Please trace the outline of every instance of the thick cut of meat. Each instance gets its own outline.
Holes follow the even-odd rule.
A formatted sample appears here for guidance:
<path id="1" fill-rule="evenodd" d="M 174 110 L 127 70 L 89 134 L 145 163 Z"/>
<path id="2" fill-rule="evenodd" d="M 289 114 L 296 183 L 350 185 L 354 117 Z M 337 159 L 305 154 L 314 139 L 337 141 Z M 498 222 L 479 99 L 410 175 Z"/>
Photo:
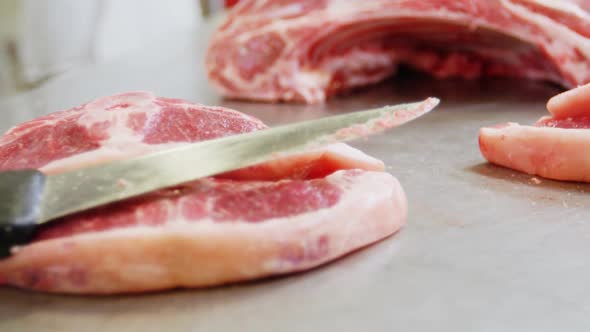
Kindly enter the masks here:
<path id="1" fill-rule="evenodd" d="M 558 180 L 579 181 L 590 182 L 590 157 L 585 151 L 590 151 L 590 84 L 563 93 L 552 98 L 547 105 L 552 116 L 543 117 L 532 126 L 524 126 L 514 123 L 510 123 L 481 129 L 479 135 L 479 144 L 482 155 L 490 162 L 524 172 Z"/>
<path id="2" fill-rule="evenodd" d="M 405 222 L 407 205 L 403 190 L 395 178 L 384 172 L 381 162 L 344 144 L 276 160 L 267 163 L 157 192 L 64 218 L 43 226 L 31 244 L 15 248 L 11 257 L 0 261 L 0 283 L 47 292 L 88 293 L 115 293 L 148 291 L 178 287 L 208 286 L 309 269 L 388 236 L 398 230 Z M 185 143 L 266 128 L 259 120 L 228 109 L 200 105 L 178 100 L 155 97 L 149 93 L 135 92 L 103 98 L 70 110 L 55 113 L 17 126 L 0 138 L 0 170 L 38 168 L 46 172 L 56 172 L 157 150 Z"/>
<path id="3" fill-rule="evenodd" d="M 573 0 L 550 1 L 545 0 L 386 0 L 242 0 L 232 11 L 212 39 L 206 60 L 206 65 L 210 79 L 225 96 L 270 101 L 291 101 L 320 102 L 332 94 L 351 88 L 377 82 L 394 73 L 398 64 L 403 63 L 431 73 L 438 77 L 456 76 L 474 78 L 483 75 L 517 76 L 551 81 L 568 87 L 590 82 L 590 10 L 587 1 Z"/>

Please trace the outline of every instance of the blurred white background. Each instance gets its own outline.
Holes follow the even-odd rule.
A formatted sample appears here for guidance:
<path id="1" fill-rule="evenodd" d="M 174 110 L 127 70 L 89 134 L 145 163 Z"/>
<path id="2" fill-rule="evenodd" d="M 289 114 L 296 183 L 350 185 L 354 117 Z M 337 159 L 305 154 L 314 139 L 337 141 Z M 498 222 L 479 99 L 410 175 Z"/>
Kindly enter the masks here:
<path id="1" fill-rule="evenodd" d="M 14 94 L 17 88 L 16 75 L 16 69 L 14 65 L 15 51 L 13 40 L 15 40 L 17 32 L 17 18 L 16 16 L 19 0 L 0 0 L 0 96 Z"/>
<path id="2" fill-rule="evenodd" d="M 124 56 L 177 32 L 195 28 L 204 15 L 222 9 L 227 0 L 174 0 L 170 1 L 156 0 L 0 0 L 0 97 L 12 95 L 39 85 L 49 79 L 74 68 L 110 61 Z"/>

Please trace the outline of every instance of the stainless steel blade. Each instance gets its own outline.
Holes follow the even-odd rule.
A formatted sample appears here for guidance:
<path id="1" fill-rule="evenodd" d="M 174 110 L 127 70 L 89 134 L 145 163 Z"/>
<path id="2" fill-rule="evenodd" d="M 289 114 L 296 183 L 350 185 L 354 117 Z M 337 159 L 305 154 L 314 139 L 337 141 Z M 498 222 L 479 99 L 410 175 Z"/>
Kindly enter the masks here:
<path id="1" fill-rule="evenodd" d="M 205 177 L 261 163 L 275 157 L 277 153 L 293 153 L 330 143 L 349 140 L 359 136 L 364 136 L 401 125 L 418 117 L 434 108 L 438 103 L 438 99 L 430 98 L 423 102 L 385 107 L 292 124 L 259 131 L 191 144 L 168 150 L 130 159 L 112 162 L 78 170 L 47 176 L 39 223 L 76 212 L 147 193 L 151 191 L 184 183 Z"/>

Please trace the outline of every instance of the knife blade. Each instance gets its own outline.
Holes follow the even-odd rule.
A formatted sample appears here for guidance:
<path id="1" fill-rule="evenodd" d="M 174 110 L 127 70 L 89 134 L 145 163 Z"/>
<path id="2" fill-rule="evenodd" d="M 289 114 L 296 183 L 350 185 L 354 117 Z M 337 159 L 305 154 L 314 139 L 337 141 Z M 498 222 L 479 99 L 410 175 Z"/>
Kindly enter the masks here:
<path id="1" fill-rule="evenodd" d="M 422 102 L 384 107 L 280 126 L 268 129 L 183 145 L 172 149 L 128 159 L 115 161 L 57 174 L 45 175 L 35 170 L 0 172 L 0 257 L 7 256 L 13 246 L 28 243 L 38 225 L 67 215 L 147 193 L 155 190 L 254 165 L 276 158 L 280 154 L 291 154 L 333 143 L 370 135 L 402 125 L 427 113 L 438 104 L 438 99 L 430 98 Z"/>

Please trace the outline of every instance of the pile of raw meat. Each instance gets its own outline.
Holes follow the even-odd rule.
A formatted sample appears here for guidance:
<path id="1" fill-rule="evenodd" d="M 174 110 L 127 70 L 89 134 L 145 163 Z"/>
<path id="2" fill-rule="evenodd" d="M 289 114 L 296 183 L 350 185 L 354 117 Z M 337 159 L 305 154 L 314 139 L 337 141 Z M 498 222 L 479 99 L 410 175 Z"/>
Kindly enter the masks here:
<path id="1" fill-rule="evenodd" d="M 483 75 L 512 76 L 549 81 L 568 87 L 590 82 L 590 2 L 585 0 L 367 0 L 361 1 L 341 0 L 241 0 L 212 39 L 205 64 L 211 81 L 227 97 L 271 101 L 301 101 L 309 103 L 321 102 L 331 95 L 356 87 L 374 83 L 394 74 L 399 64 L 404 64 L 440 77 L 457 76 L 467 78 L 475 78 Z"/>
<path id="2" fill-rule="evenodd" d="M 388 236 L 405 224 L 407 205 L 404 193 L 396 178 L 385 172 L 383 163 L 345 144 L 335 144 L 325 148 L 288 156 L 262 164 L 160 191 L 61 219 L 44 226 L 31 244 L 16 248 L 10 258 L 0 260 L 0 283 L 42 291 L 76 293 L 115 293 L 148 291 L 178 287 L 209 286 L 309 269 Z M 46 173 L 54 173 L 170 148 L 178 145 L 267 128 L 262 122 L 239 112 L 219 107 L 209 107 L 180 100 L 156 97 L 149 93 L 133 92 L 102 98 L 72 109 L 55 113 L 21 124 L 0 137 L 0 170 L 36 168 Z M 430 100 L 421 105 L 425 111 L 434 107 L 437 102 Z"/>
<path id="3" fill-rule="evenodd" d="M 210 80 L 224 96 L 265 101 L 301 101 L 309 103 L 323 102 L 330 96 L 357 87 L 374 83 L 394 74 L 401 63 L 441 78 L 450 77 L 477 78 L 483 75 L 508 76 L 548 81 L 570 88 L 590 82 L 590 1 L 584 0 L 424 0 L 242 0 L 214 35 L 207 55 L 206 64 Z M 590 137 L 585 129 L 590 128 L 590 87 L 584 87 L 554 98 L 547 106 L 553 117 L 543 118 L 532 127 L 510 123 L 481 130 L 479 140 L 482 154 L 491 162 L 529 173 L 560 180 L 590 181 L 590 161 L 583 153 L 590 145 Z"/>

